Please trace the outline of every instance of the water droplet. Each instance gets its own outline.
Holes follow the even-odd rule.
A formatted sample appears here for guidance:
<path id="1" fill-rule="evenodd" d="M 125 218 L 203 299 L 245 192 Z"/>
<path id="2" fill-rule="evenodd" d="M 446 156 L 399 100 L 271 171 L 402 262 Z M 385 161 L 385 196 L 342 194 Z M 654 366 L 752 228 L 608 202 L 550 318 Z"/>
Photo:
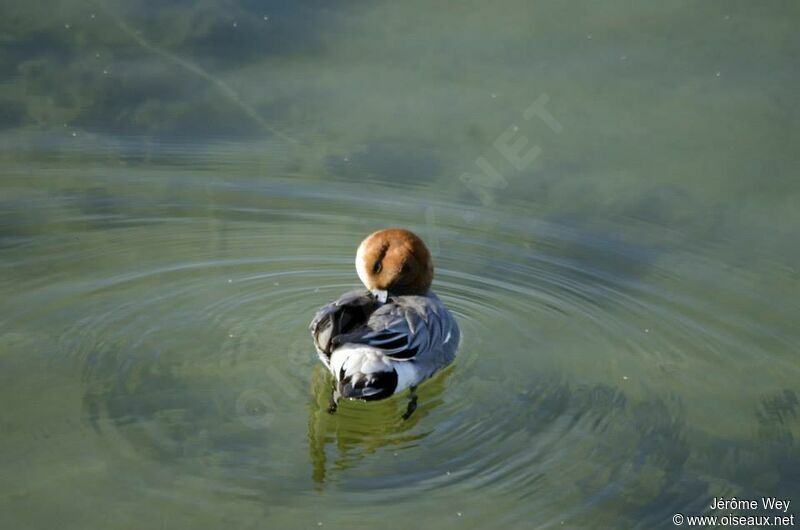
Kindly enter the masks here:
<path id="1" fill-rule="evenodd" d="M 229 338 L 234 338 L 234 335 L 232 334 L 228 334 Z"/>
<path id="2" fill-rule="evenodd" d="M 460 517 L 462 516 L 462 512 L 457 512 L 457 516 Z"/>
<path id="3" fill-rule="evenodd" d="M 519 130 L 518 126 L 514 125 L 512 128 L 513 131 L 516 132 Z"/>
<path id="4" fill-rule="evenodd" d="M 228 283 L 232 283 L 233 280 L 232 279 L 228 279 L 227 281 Z"/>
<path id="5" fill-rule="evenodd" d="M 624 61 L 628 58 L 624 55 L 623 54 L 620 58 L 621 61 Z"/>
<path id="6" fill-rule="evenodd" d="M 237 23 L 235 22 L 234 21 L 232 25 L 234 28 L 237 27 Z"/>
<path id="7" fill-rule="evenodd" d="M 719 72 L 716 72 L 716 77 L 720 77 L 721 73 L 722 72 L 717 71 Z"/>
<path id="8" fill-rule="evenodd" d="M 106 75 L 108 74 L 108 70 L 103 70 L 103 74 Z"/>
<path id="9" fill-rule="evenodd" d="M 74 138 L 75 136 L 76 138 L 77 134 L 76 132 L 72 132 L 71 134 Z"/>
<path id="10" fill-rule="evenodd" d="M 323 527 L 323 524 L 320 520 L 319 522 L 318 520 L 317 525 L 321 527 L 322 525 Z"/>
<path id="11" fill-rule="evenodd" d="M 274 287 L 275 286 L 279 286 L 280 284 L 280 282 L 273 282 Z"/>
<path id="12" fill-rule="evenodd" d="M 92 19 L 96 18 L 96 16 L 93 12 L 91 15 L 90 13 L 90 18 Z"/>
<path id="13" fill-rule="evenodd" d="M 592 35 L 590 34 L 588 34 L 587 36 L 588 37 L 586 38 L 591 40 L 592 39 Z"/>
<path id="14" fill-rule="evenodd" d="M 263 18 L 263 20 L 268 21 L 269 19 L 269 17 L 265 15 Z"/>
<path id="15" fill-rule="evenodd" d="M 497 97 L 496 93 L 491 93 L 491 98 L 495 98 Z"/>
<path id="16" fill-rule="evenodd" d="M 70 29 L 70 24 L 66 23 L 68 24 L 64 24 L 65 29 Z"/>
<path id="17" fill-rule="evenodd" d="M 349 162 L 349 157 L 344 157 L 344 162 Z"/>
<path id="18" fill-rule="evenodd" d="M 98 51 L 95 55 L 96 58 L 100 58 L 101 55 Z"/>
<path id="19" fill-rule="evenodd" d="M 628 376 L 623 376 L 623 380 L 628 380 Z"/>
<path id="20" fill-rule="evenodd" d="M 649 333 L 650 332 L 649 328 L 645 328 L 644 331 L 645 333 Z"/>

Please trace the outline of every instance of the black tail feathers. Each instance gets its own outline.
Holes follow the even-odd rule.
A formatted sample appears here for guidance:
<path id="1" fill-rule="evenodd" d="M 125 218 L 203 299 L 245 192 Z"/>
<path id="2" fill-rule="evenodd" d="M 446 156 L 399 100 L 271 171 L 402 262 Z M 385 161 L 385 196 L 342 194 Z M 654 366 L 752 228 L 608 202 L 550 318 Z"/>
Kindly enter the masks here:
<path id="1" fill-rule="evenodd" d="M 346 376 L 343 370 L 341 370 L 337 379 L 338 390 L 342 397 L 356 399 L 361 399 L 370 401 L 383 399 L 392 395 L 397 387 L 398 379 L 397 373 L 395 370 L 365 374 L 359 372 Z"/>

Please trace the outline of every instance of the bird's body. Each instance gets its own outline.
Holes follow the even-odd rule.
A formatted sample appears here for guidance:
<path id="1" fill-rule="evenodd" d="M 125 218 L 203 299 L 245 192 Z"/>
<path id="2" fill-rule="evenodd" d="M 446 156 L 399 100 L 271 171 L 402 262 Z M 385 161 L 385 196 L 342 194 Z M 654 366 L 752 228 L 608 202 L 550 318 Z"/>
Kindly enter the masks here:
<path id="1" fill-rule="evenodd" d="M 356 261 L 357 272 L 367 289 L 348 293 L 321 308 L 314 317 L 310 327 L 319 358 L 336 378 L 336 390 L 342 397 L 369 400 L 382 399 L 417 385 L 453 361 L 460 341 L 460 332 L 456 321 L 440 300 L 430 289 L 433 271 L 428 252 L 419 238 L 404 230 L 392 229 L 374 233 L 363 241 L 358 250 Z"/>
<path id="2" fill-rule="evenodd" d="M 370 400 L 381 399 L 416 385 L 450 363 L 454 358 L 460 339 L 460 332 L 455 320 L 435 294 L 398 296 L 390 296 L 383 304 L 367 289 L 346 294 L 321 309 L 312 322 L 311 328 L 319 358 L 330 370 L 339 384 L 341 396 Z"/>

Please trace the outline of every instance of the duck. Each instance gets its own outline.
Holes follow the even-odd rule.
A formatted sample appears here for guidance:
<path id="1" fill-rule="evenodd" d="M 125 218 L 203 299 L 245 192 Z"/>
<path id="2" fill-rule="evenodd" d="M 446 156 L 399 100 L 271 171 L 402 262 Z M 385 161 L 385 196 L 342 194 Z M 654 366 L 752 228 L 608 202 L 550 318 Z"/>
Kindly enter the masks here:
<path id="1" fill-rule="evenodd" d="M 405 419 L 416 409 L 415 387 L 454 361 L 460 343 L 461 335 L 456 319 L 432 290 L 434 271 L 431 255 L 423 240 L 411 231 L 401 228 L 386 228 L 368 235 L 357 248 L 355 260 L 356 274 L 365 288 L 348 292 L 318 310 L 309 326 L 317 355 L 333 376 L 334 383 L 329 412 L 335 412 L 338 400 L 342 398 L 371 401 L 384 399 L 409 389 L 411 397 Z"/>

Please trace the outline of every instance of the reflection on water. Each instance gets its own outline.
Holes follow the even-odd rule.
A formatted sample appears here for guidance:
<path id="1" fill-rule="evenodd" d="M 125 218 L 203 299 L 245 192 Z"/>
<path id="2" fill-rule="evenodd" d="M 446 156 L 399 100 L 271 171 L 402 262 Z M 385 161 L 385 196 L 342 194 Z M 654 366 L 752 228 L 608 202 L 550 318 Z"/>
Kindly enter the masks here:
<path id="1" fill-rule="evenodd" d="M 795 5 L 593 3 L 468 2 L 454 6 L 415 2 L 128 2 L 5 2 L 0 25 L 0 281 L 0 528 L 287 528 L 419 525 L 440 528 L 658 528 L 670 525 L 673 513 L 704 514 L 713 496 L 800 498 L 800 419 L 798 412 L 800 288 L 796 135 L 797 38 Z M 331 382 L 315 356 L 307 325 L 317 307 L 357 284 L 352 255 L 365 234 L 388 225 L 406 226 L 424 236 L 436 258 L 435 289 L 457 317 L 465 339 L 454 366 L 419 388 L 419 407 L 405 422 L 406 395 L 378 403 L 342 402 L 336 415 L 326 413 Z M 543 100 L 552 120 L 526 119 L 525 110 Z"/>
<path id="2" fill-rule="evenodd" d="M 332 474 L 358 465 L 360 460 L 382 448 L 392 448 L 399 450 L 422 443 L 428 433 L 417 429 L 417 424 L 429 414 L 430 409 L 440 404 L 450 369 L 443 371 L 418 390 L 418 407 L 407 420 L 403 419 L 408 407 L 408 392 L 380 402 L 376 405 L 342 399 L 335 414 L 327 412 L 333 387 L 332 377 L 322 366 L 316 366 L 312 381 L 314 399 L 309 406 L 309 449 L 315 483 L 322 484 L 329 478 L 329 466 Z M 378 489 L 386 486 L 382 484 L 385 480 L 378 479 L 369 482 L 368 489 Z M 333 453 L 328 464 L 328 444 Z M 400 454 L 395 451 L 392 456 L 396 457 Z"/>

